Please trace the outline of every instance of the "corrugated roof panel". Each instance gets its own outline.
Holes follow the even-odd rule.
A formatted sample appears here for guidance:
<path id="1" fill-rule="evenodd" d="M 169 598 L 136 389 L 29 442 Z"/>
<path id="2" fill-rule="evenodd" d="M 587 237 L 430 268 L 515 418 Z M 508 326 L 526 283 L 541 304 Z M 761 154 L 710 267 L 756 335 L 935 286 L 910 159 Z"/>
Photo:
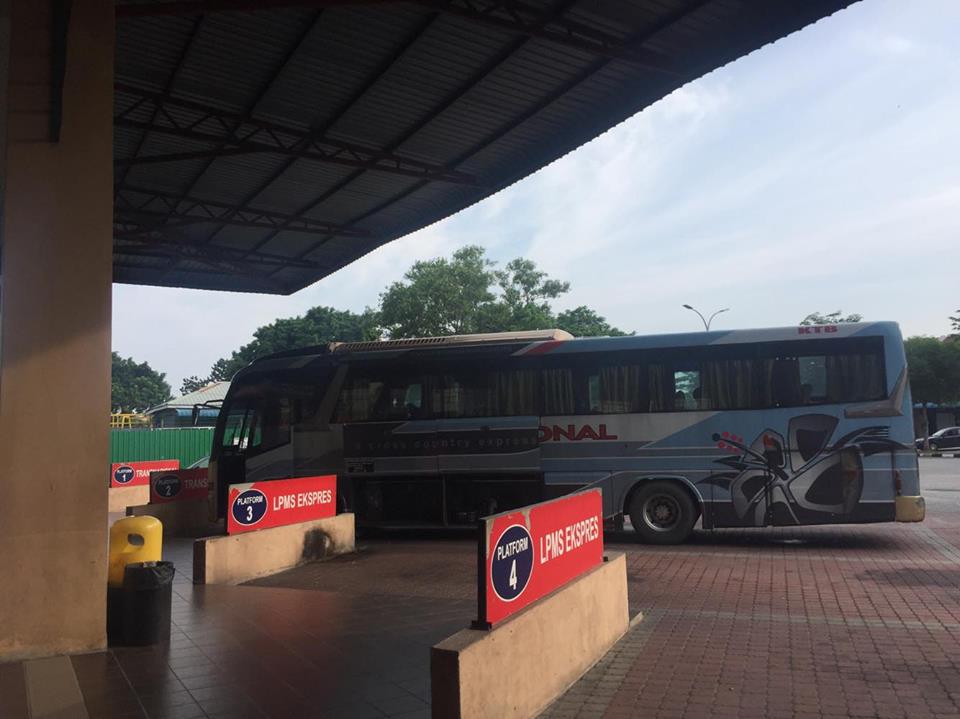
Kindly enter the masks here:
<path id="1" fill-rule="evenodd" d="M 353 172 L 355 168 L 305 159 L 300 159 L 293 162 L 283 175 L 274 181 L 263 191 L 256 196 L 254 202 L 257 206 L 286 213 L 295 213 Z M 308 215 L 316 219 L 329 219 L 315 212 Z"/>
<path id="2" fill-rule="evenodd" d="M 208 221 L 164 229 L 161 218 L 147 243 L 117 235 L 115 278 L 124 281 L 267 292 L 289 292 L 327 274 L 385 242 L 459 210 L 566 153 L 698 75 L 847 5 L 849 0 L 608 0 L 567 5 L 563 21 L 545 16 L 525 36 L 488 23 L 512 21 L 504 7 L 486 8 L 486 17 L 469 18 L 399 3 L 314 9 L 294 8 L 248 12 L 209 12 L 206 16 L 119 18 L 116 80 L 136 89 L 116 92 L 115 157 L 197 153 L 171 162 L 118 164 L 117 181 L 147 190 L 219 203 L 215 211 L 232 215 L 247 199 L 256 210 L 292 215 L 307 208 L 306 217 L 370 232 L 370 237 L 339 237 L 319 227 L 310 232 L 229 225 L 220 230 Z M 272 131 L 223 114 L 246 113 L 301 132 L 316 127 L 334 138 L 364 146 L 353 159 L 364 162 L 379 151 L 429 164 L 428 181 L 375 156 L 372 170 L 261 152 L 237 154 L 234 149 L 251 141 L 299 148 L 296 134 Z M 197 213 L 193 205 L 121 191 L 118 219 L 131 219 L 130 203 L 154 213 Z M 681 74 L 668 75 L 615 56 L 625 37 L 642 49 L 659 52 Z M 316 265 L 293 262 L 283 267 L 277 258 L 306 254 Z M 138 93 L 168 90 L 170 99 L 138 97 Z M 527 0 L 527 5 L 547 9 L 549 0 Z M 139 127 L 144 123 L 162 126 L 145 135 Z M 606 35 L 602 49 L 583 47 Z M 462 13 L 484 5 L 456 5 Z M 186 108 L 185 99 L 208 109 Z M 199 245 L 177 249 L 176 241 Z"/>
<path id="3" fill-rule="evenodd" d="M 216 13 L 205 15 L 194 42 L 177 75 L 176 87 L 178 95 L 202 101 L 216 100 L 216 104 L 232 111 L 242 112 L 252 105 L 273 76 L 282 69 L 284 60 L 296 39 L 313 23 L 317 11 L 299 9 L 283 9 L 269 11 Z"/>
<path id="4" fill-rule="evenodd" d="M 377 69 L 405 43 L 409 35 L 416 30 L 429 14 L 415 6 L 399 6 L 389 14 L 379 12 L 373 7 L 358 7 L 326 9 L 313 31 L 258 106 L 256 116 L 284 123 L 292 122 L 304 126 L 325 125 L 333 120 L 336 112 L 364 85 L 376 75 Z"/>

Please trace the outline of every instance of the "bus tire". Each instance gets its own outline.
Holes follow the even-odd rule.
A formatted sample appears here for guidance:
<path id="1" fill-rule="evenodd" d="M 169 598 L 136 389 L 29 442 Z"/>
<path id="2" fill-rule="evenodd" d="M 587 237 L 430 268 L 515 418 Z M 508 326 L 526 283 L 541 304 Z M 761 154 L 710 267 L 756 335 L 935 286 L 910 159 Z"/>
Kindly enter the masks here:
<path id="1" fill-rule="evenodd" d="M 630 502 L 629 513 L 634 529 L 646 543 L 665 545 L 682 543 L 689 537 L 698 517 L 697 507 L 689 492 L 677 482 L 656 481 L 643 483 L 633 495 Z"/>

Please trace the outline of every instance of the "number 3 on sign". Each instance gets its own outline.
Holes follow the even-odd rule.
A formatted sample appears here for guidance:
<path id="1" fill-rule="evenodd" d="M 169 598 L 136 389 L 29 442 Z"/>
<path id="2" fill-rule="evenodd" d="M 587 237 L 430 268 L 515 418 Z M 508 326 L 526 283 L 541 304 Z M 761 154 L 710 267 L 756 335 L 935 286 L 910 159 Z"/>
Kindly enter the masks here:
<path id="1" fill-rule="evenodd" d="M 516 589 L 517 585 L 516 560 L 513 560 L 511 566 L 508 584 L 512 589 Z"/>
<path id="2" fill-rule="evenodd" d="M 247 514 L 246 520 L 250 523 L 253 519 L 253 510 L 252 506 L 246 506 Z"/>

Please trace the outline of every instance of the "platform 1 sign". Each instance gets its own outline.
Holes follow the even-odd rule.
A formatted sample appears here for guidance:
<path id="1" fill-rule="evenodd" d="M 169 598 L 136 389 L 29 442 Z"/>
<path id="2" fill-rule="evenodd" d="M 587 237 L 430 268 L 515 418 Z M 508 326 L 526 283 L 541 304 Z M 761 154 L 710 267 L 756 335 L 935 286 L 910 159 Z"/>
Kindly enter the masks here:
<path id="1" fill-rule="evenodd" d="M 245 484 L 231 485 L 229 492 L 229 509 L 227 519 L 227 534 L 233 534 L 286 525 L 334 516 L 336 512 L 336 475 L 309 477 L 258 482 Z"/>
<path id="2" fill-rule="evenodd" d="M 208 468 L 195 468 L 170 471 L 150 472 L 150 503 L 165 503 L 178 501 L 201 500 L 206 500 L 208 496 Z"/>
<path id="3" fill-rule="evenodd" d="M 591 489 L 486 518 L 483 522 L 479 559 L 479 625 L 489 627 L 500 622 L 603 562 L 603 523 L 601 490 Z"/>
<path id="4" fill-rule="evenodd" d="M 112 464 L 110 474 L 110 488 L 133 486 L 149 485 L 151 472 L 162 471 L 174 471 L 180 468 L 179 458 L 171 460 L 139 461 Z"/>

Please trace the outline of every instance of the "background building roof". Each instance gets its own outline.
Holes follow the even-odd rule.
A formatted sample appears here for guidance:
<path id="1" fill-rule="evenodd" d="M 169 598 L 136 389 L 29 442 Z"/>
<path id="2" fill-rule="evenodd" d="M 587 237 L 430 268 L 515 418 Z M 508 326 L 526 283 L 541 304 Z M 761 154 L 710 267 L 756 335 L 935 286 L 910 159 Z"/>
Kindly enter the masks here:
<path id="1" fill-rule="evenodd" d="M 211 383 L 195 391 L 170 400 L 147 410 L 145 414 L 150 415 L 164 410 L 185 408 L 192 410 L 193 406 L 211 402 L 223 402 L 230 385 L 229 381 Z"/>

